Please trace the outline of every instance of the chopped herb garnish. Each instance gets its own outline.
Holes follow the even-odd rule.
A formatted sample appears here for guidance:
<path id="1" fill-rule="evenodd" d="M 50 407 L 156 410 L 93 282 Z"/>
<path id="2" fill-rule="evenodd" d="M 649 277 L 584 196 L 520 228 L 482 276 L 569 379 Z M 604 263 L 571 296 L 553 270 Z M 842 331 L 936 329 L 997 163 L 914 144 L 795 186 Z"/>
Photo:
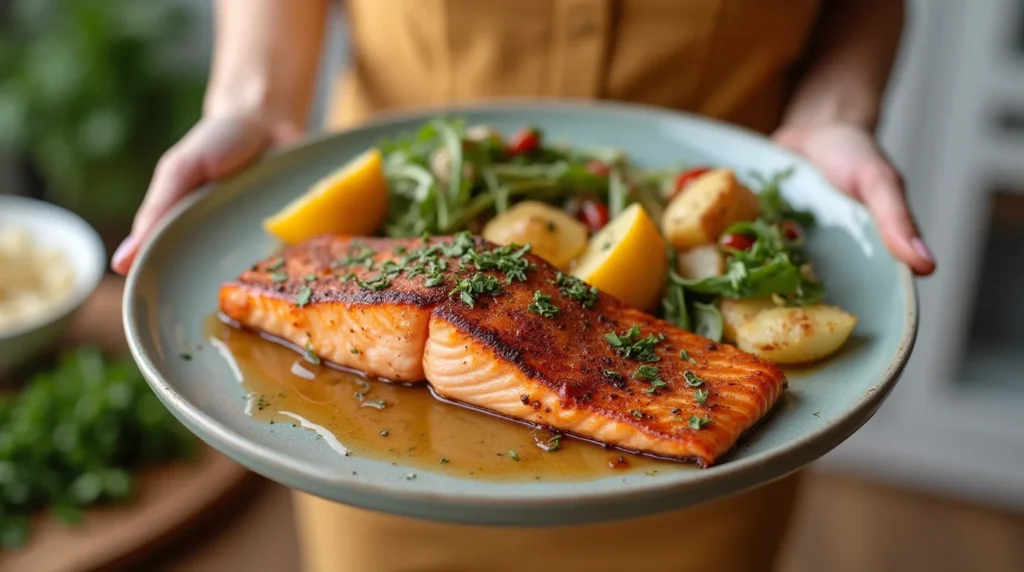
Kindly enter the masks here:
<path id="1" fill-rule="evenodd" d="M 674 415 L 676 415 L 680 413 L 681 411 L 681 409 L 677 407 L 674 407 L 670 409 L 670 413 Z"/>
<path id="2" fill-rule="evenodd" d="M 363 264 L 368 270 L 373 267 L 375 252 L 374 250 L 357 241 L 350 242 L 350 249 L 346 256 L 336 260 L 331 265 L 336 268 L 354 266 L 352 265 Z"/>
<path id="3" fill-rule="evenodd" d="M 510 449 L 508 452 L 508 456 L 514 461 L 518 462 L 519 461 L 519 457 L 515 450 Z"/>
<path id="4" fill-rule="evenodd" d="M 350 348 L 350 353 L 356 355 L 362 354 L 361 353 L 361 351 L 357 348 L 354 347 Z"/>
<path id="5" fill-rule="evenodd" d="M 439 460 L 439 464 L 445 464 L 449 463 L 449 459 L 448 459 L 445 457 L 441 457 Z"/>
<path id="6" fill-rule="evenodd" d="M 501 285 L 495 277 L 491 275 L 477 273 L 470 278 L 463 279 L 458 282 L 456 286 L 448 295 L 451 296 L 458 293 L 462 301 L 471 307 L 474 307 L 476 299 L 479 295 L 489 295 L 493 296 L 501 293 L 503 289 Z"/>
<path id="7" fill-rule="evenodd" d="M 558 313 L 559 309 L 551 303 L 551 297 L 547 294 L 539 290 L 534 292 L 533 301 L 528 307 L 528 311 L 539 314 L 547 318 L 552 318 Z"/>
<path id="8" fill-rule="evenodd" d="M 283 267 L 285 263 L 285 260 L 281 258 L 277 258 L 275 261 L 269 264 L 266 269 L 272 272 L 276 271 Z"/>
<path id="9" fill-rule="evenodd" d="M 307 342 L 305 345 L 305 359 L 311 363 L 318 366 L 321 362 L 320 358 L 314 353 L 314 349 L 311 343 Z"/>
<path id="10" fill-rule="evenodd" d="M 706 389 L 696 389 L 694 392 L 694 397 L 696 402 L 701 405 L 704 405 L 709 395 L 709 391 Z"/>
<path id="11" fill-rule="evenodd" d="M 360 288 L 373 290 L 376 291 L 380 291 L 389 287 L 391 283 L 391 275 L 383 271 L 381 271 L 375 276 L 365 281 L 356 279 L 356 283 Z"/>
<path id="12" fill-rule="evenodd" d="M 302 287 L 299 291 L 296 297 L 296 301 L 295 302 L 297 306 L 302 307 L 309 303 L 312 294 L 312 290 L 308 287 Z"/>
<path id="13" fill-rule="evenodd" d="M 527 272 L 536 268 L 525 256 L 532 248 L 529 244 L 522 246 L 512 244 L 501 246 L 489 251 L 478 251 L 472 248 L 472 240 L 470 246 L 462 256 L 462 261 L 474 265 L 480 271 L 497 270 L 505 275 L 507 284 L 511 284 L 514 281 L 525 281 Z"/>
<path id="14" fill-rule="evenodd" d="M 655 362 L 661 359 L 654 352 L 654 347 L 664 339 L 663 335 L 649 334 L 646 338 L 640 339 L 640 327 L 635 325 L 622 335 L 612 332 L 606 334 L 605 338 L 608 342 L 621 356 L 643 362 Z"/>
<path id="15" fill-rule="evenodd" d="M 386 436 L 385 437 L 389 435 L 389 431 L 387 429 L 383 429 L 378 433 L 382 436 Z"/>
<path id="16" fill-rule="evenodd" d="M 820 411 L 817 411 L 812 414 L 812 415 L 816 417 L 819 417 L 820 415 Z"/>
<path id="17" fill-rule="evenodd" d="M 559 272 L 556 277 L 554 284 L 559 287 L 562 294 L 581 303 L 584 308 L 590 308 L 596 303 L 598 296 L 598 288 L 589 286 L 579 278 Z"/>
<path id="18" fill-rule="evenodd" d="M 452 241 L 440 245 L 441 252 L 446 256 L 457 258 L 462 257 L 474 249 L 475 244 L 471 234 L 465 231 L 462 231 L 455 234 Z"/>
<path id="19" fill-rule="evenodd" d="M 309 274 L 304 277 L 305 282 L 311 282 L 315 281 L 317 277 L 316 276 L 315 274 Z"/>
<path id="20" fill-rule="evenodd" d="M 650 365 L 641 365 L 632 376 L 635 379 L 642 379 L 648 381 L 652 386 L 646 391 L 649 393 L 655 393 L 659 388 L 667 386 L 667 383 L 661 379 L 658 368 Z"/>
<path id="21" fill-rule="evenodd" d="M 631 414 L 636 418 L 638 419 L 642 419 L 646 416 L 645 415 L 642 411 L 638 410 L 631 410 Z"/>
<path id="22" fill-rule="evenodd" d="M 417 476 L 416 473 L 409 473 L 405 475 L 405 479 L 408 480 L 412 480 L 416 479 Z"/>
<path id="23" fill-rule="evenodd" d="M 708 417 L 699 418 L 695 416 L 691 416 L 688 421 L 690 429 L 699 430 L 704 426 L 712 422 L 712 419 Z"/>
<path id="24" fill-rule="evenodd" d="M 425 278 L 424 285 L 428 287 L 435 287 L 439 285 L 443 282 L 443 276 L 438 270 Z"/>
<path id="25" fill-rule="evenodd" d="M 287 273 L 276 271 L 271 274 L 271 281 L 275 283 L 279 283 L 287 281 Z"/>
<path id="26" fill-rule="evenodd" d="M 560 447 L 560 441 L 562 437 L 562 434 L 554 434 L 546 441 L 536 443 L 538 447 L 547 452 L 552 452 L 557 451 Z"/>
<path id="27" fill-rule="evenodd" d="M 692 372 L 692 371 L 688 370 L 684 372 L 684 378 L 687 384 L 692 387 L 698 387 L 704 384 L 704 380 L 697 376 Z"/>
<path id="28" fill-rule="evenodd" d="M 602 375 L 608 378 L 615 380 L 621 380 L 624 376 L 619 372 L 614 370 L 606 369 L 602 371 Z"/>
<path id="29" fill-rule="evenodd" d="M 180 358 L 185 361 L 191 361 L 192 359 L 192 355 L 188 353 L 180 353 Z"/>
<path id="30" fill-rule="evenodd" d="M 387 402 L 382 399 L 374 399 L 363 402 L 362 407 L 371 407 L 380 410 L 384 410 L 387 406 Z"/>
<path id="31" fill-rule="evenodd" d="M 681 349 L 679 354 L 681 359 L 688 361 L 692 364 L 696 364 L 696 360 L 692 357 L 690 355 L 684 348 L 682 351 Z"/>

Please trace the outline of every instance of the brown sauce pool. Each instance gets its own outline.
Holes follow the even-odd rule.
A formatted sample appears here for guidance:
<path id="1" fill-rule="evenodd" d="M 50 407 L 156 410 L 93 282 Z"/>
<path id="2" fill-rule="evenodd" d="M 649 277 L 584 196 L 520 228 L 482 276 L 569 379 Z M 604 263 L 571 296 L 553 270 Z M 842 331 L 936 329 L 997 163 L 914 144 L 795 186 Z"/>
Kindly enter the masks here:
<path id="1" fill-rule="evenodd" d="M 271 423 L 307 427 L 317 426 L 336 451 L 457 477 L 500 482 L 547 482 L 584 481 L 639 472 L 651 475 L 673 471 L 697 470 L 689 465 L 630 454 L 566 436 L 557 439 L 551 432 L 436 399 L 425 383 L 408 387 L 366 378 L 356 373 L 308 362 L 302 354 L 252 332 L 232 327 L 212 315 L 207 324 L 208 335 L 223 342 L 237 364 L 250 397 L 246 410 L 252 417 Z"/>

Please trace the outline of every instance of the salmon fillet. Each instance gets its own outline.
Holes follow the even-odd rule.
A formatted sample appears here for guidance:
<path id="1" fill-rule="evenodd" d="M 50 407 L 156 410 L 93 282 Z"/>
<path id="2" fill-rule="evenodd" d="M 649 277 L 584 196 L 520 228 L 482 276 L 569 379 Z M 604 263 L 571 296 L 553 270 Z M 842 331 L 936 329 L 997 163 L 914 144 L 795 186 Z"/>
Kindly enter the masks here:
<path id="1" fill-rule="evenodd" d="M 559 272 L 538 257 L 464 236 L 427 241 L 404 239 L 360 239 L 360 243 L 343 237 L 322 237 L 284 251 L 282 255 L 261 262 L 221 289 L 221 311 L 240 324 L 278 337 L 336 363 L 382 377 L 404 381 L 427 380 L 439 396 L 518 420 L 627 450 L 710 466 L 773 408 L 785 389 L 787 379 L 777 367 L 731 346 L 716 343 L 648 315 Z M 374 279 L 389 266 L 393 270 L 386 286 L 374 290 Z"/>
<path id="2" fill-rule="evenodd" d="M 230 319 L 245 327 L 274 336 L 320 358 L 385 379 L 403 382 L 424 381 L 422 357 L 428 331 L 428 321 L 432 308 L 447 299 L 447 290 L 424 287 L 422 279 L 397 276 L 385 289 L 375 290 L 372 285 L 380 278 L 384 263 L 395 258 L 394 248 L 402 249 L 402 243 L 387 239 L 348 239 L 341 237 L 320 237 L 290 248 L 257 264 L 220 288 L 220 310 Z"/>

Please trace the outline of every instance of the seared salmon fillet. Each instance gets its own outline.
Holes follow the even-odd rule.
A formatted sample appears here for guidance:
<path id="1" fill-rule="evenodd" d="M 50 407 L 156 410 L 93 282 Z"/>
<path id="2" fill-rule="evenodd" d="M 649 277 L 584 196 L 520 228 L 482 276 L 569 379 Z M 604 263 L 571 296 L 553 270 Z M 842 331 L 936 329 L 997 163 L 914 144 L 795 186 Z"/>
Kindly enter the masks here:
<path id="1" fill-rule="evenodd" d="M 479 309 L 448 302 L 433 311 L 424 357 L 424 372 L 438 395 L 535 424 L 624 449 L 710 466 L 775 405 L 787 383 L 779 369 L 731 346 L 715 343 L 638 311 L 602 293 L 590 309 L 564 295 L 549 281 L 558 273 L 540 271 L 527 282 L 508 287 L 505 295 Z M 538 291 L 548 294 L 559 311 L 549 319 L 527 309 Z"/>
<path id="2" fill-rule="evenodd" d="M 407 381 L 426 379 L 439 396 L 514 419 L 628 450 L 709 466 L 736 444 L 741 435 L 766 415 L 782 396 L 787 380 L 777 367 L 731 346 L 716 343 L 641 312 L 558 271 L 539 258 L 512 247 L 500 247 L 466 236 L 434 240 L 317 238 L 260 263 L 221 290 L 221 311 L 240 324 L 277 336 L 326 359 L 382 377 Z M 385 286 L 375 277 L 388 275 Z"/>
<path id="3" fill-rule="evenodd" d="M 447 299 L 447 290 L 425 287 L 422 280 L 399 276 L 386 288 L 375 291 L 372 280 L 380 280 L 383 264 L 395 257 L 394 248 L 401 250 L 401 243 L 387 239 L 349 239 L 341 237 L 320 237 L 290 248 L 257 264 L 220 288 L 220 309 L 227 317 L 245 327 L 277 337 L 320 358 L 382 378 L 404 382 L 423 381 L 422 355 L 428 331 L 428 320 L 432 308 Z"/>

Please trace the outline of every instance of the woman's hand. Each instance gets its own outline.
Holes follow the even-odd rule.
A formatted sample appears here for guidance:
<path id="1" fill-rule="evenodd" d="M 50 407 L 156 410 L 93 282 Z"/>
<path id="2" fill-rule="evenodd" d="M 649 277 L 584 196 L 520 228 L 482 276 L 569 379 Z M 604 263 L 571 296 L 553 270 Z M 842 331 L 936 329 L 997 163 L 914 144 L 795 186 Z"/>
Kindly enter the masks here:
<path id="1" fill-rule="evenodd" d="M 931 274 L 935 268 L 933 256 L 921 237 L 907 204 L 903 182 L 899 174 L 887 159 L 868 130 L 851 124 L 829 123 L 814 126 L 782 127 L 773 136 L 776 142 L 804 156 L 817 166 L 830 182 L 849 195 L 863 202 L 872 213 L 879 225 L 884 242 L 895 257 L 909 265 L 916 274 L 922 276 Z"/>
<path id="2" fill-rule="evenodd" d="M 160 220 L 179 201 L 205 183 L 229 176 L 247 165 L 269 146 L 290 142 L 300 135 L 299 129 L 285 125 L 272 126 L 247 117 L 227 116 L 202 119 L 176 145 L 166 152 L 157 165 L 154 175 L 142 204 L 135 217 L 131 233 L 118 248 L 112 258 L 111 269 L 122 275 L 127 274 L 140 247 Z"/>

